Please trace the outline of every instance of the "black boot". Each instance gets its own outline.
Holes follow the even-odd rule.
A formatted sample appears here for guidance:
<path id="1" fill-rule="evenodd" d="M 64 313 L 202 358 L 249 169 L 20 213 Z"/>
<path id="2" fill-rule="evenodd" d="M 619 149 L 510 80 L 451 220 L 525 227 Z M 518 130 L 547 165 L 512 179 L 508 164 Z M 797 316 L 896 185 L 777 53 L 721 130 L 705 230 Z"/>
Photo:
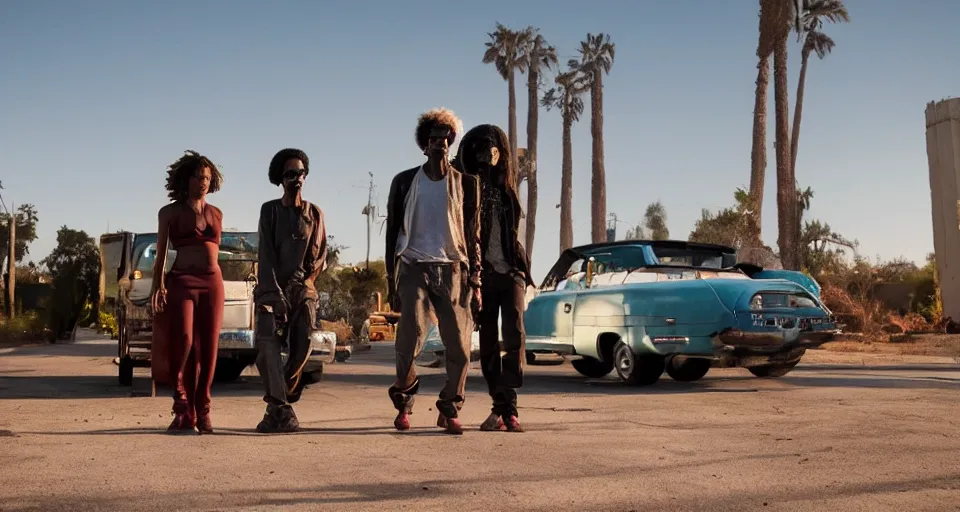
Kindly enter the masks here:
<path id="1" fill-rule="evenodd" d="M 257 431 L 261 433 L 286 433 L 297 432 L 299 429 L 299 422 L 291 406 L 286 404 L 280 406 L 269 404 L 266 412 L 262 420 L 257 426 Z"/>

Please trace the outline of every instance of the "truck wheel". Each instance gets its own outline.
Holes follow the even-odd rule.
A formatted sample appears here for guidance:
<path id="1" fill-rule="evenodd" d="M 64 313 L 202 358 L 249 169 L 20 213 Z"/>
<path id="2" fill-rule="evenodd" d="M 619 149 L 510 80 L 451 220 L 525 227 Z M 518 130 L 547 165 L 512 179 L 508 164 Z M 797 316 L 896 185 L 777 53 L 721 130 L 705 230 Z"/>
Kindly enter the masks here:
<path id="1" fill-rule="evenodd" d="M 219 359 L 215 368 L 214 379 L 215 382 L 232 382 L 237 380 L 249 364 L 247 361 L 232 359 Z"/>
<path id="2" fill-rule="evenodd" d="M 681 382 L 691 382 L 699 380 L 707 374 L 711 367 L 711 360 L 702 358 L 694 358 L 679 356 L 672 356 L 666 364 L 666 372 L 673 380 Z"/>
<path id="3" fill-rule="evenodd" d="M 134 366 L 131 357 L 122 357 L 119 359 L 118 370 L 119 384 L 122 386 L 131 386 L 133 381 L 133 370 Z"/>
<path id="4" fill-rule="evenodd" d="M 630 348 L 622 340 L 617 342 L 613 352 L 614 367 L 622 381 L 634 385 L 652 385 L 661 377 L 665 368 L 665 358 L 661 356 L 652 354 L 635 355 Z"/>
<path id="5" fill-rule="evenodd" d="M 312 367 L 310 371 L 304 371 L 301 379 L 306 385 L 318 383 L 322 380 L 322 378 L 324 371 L 324 365 L 321 363 L 316 366 L 317 367 Z"/>
<path id="6" fill-rule="evenodd" d="M 784 363 L 747 368 L 754 376 L 761 378 L 779 378 L 791 372 L 800 361 L 789 363 Z"/>
<path id="7" fill-rule="evenodd" d="M 571 360 L 571 364 L 576 371 L 585 376 L 591 378 L 601 378 L 613 371 L 614 365 L 613 361 L 603 361 L 590 357 L 583 357 L 580 359 Z"/>

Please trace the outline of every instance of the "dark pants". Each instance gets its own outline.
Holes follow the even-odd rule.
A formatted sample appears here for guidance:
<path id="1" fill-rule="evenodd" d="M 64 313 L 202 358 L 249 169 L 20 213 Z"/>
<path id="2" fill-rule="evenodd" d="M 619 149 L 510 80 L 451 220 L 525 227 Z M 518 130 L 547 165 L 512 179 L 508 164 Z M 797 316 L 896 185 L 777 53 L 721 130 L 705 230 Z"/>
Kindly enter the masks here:
<path id="1" fill-rule="evenodd" d="M 431 306 L 436 315 L 439 333 L 444 346 L 447 378 L 436 405 L 439 411 L 448 418 L 455 418 L 464 401 L 466 379 L 468 371 L 470 342 L 473 325 L 470 310 L 470 293 L 462 273 L 456 264 L 401 263 L 397 275 L 397 290 L 401 303 L 401 316 L 398 324 L 395 344 L 396 356 L 396 381 L 387 391 L 397 411 L 410 413 L 419 387 L 419 381 L 414 364 L 422 349 L 430 322 L 429 313 Z"/>
<path id="2" fill-rule="evenodd" d="M 482 281 L 482 308 L 479 324 L 480 361 L 483 375 L 488 385 L 489 393 L 493 400 L 492 412 L 506 418 L 518 416 L 516 388 L 522 387 L 523 373 L 522 365 L 525 358 L 525 334 L 523 321 L 524 301 L 524 284 L 521 278 L 493 272 L 485 272 Z M 498 320 L 502 315 L 502 326 L 498 329 Z M 501 350 L 506 353 L 501 357 Z M 500 341 L 502 334 L 502 348 Z"/>
<path id="3" fill-rule="evenodd" d="M 194 274 L 171 271 L 166 277 L 167 301 L 165 309 L 170 348 L 171 375 L 175 376 L 174 412 L 192 417 L 209 414 L 211 399 L 211 391 L 217 356 L 219 335 L 222 324 L 225 295 L 221 272 L 217 270 L 208 274 Z"/>
<path id="4" fill-rule="evenodd" d="M 275 406 L 284 406 L 297 402 L 303 389 L 302 372 L 311 353 L 310 335 L 316 327 L 316 299 L 306 299 L 297 304 L 291 305 L 287 324 L 278 326 L 272 312 L 266 310 L 261 306 L 257 305 L 256 332 L 256 340 L 258 351 L 256 364 L 265 389 L 264 401 Z M 288 355 L 286 362 L 283 361 L 281 352 L 286 346 Z"/>

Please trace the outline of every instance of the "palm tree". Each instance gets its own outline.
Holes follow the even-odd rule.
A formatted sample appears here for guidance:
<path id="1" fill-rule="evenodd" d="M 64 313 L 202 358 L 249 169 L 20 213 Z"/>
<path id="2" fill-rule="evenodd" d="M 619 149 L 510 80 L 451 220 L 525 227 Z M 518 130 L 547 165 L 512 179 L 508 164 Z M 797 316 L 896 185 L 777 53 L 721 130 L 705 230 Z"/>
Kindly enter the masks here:
<path id="1" fill-rule="evenodd" d="M 572 124 L 578 120 L 584 109 L 584 105 L 581 96 L 589 89 L 590 85 L 579 72 L 576 66 L 571 66 L 570 70 L 555 77 L 556 86 L 546 92 L 542 100 L 542 105 L 549 110 L 555 108 L 560 110 L 562 118 L 562 164 L 560 214 L 560 252 L 573 247 L 572 197 L 573 193 L 572 176 Z"/>
<path id="2" fill-rule="evenodd" d="M 834 49 L 835 43 L 831 38 L 821 31 L 824 19 L 834 23 L 850 21 L 849 14 L 842 0 L 810 0 L 805 7 L 806 11 L 802 17 L 801 28 L 797 35 L 805 36 L 804 44 L 801 52 L 801 66 L 797 90 L 791 142 L 791 165 L 795 172 L 806 75 L 809 56 L 814 52 L 822 60 Z"/>
<path id="3" fill-rule="evenodd" d="M 754 238 L 749 244 L 761 247 L 762 210 L 767 162 L 766 151 L 767 103 L 767 93 L 769 85 L 770 71 L 770 58 L 773 52 L 773 28 L 776 24 L 774 15 L 776 7 L 771 0 L 760 0 L 759 25 L 759 37 L 757 49 L 758 63 L 757 67 L 758 71 L 756 83 L 751 160 L 750 188 L 752 225 L 755 229 Z"/>
<path id="4" fill-rule="evenodd" d="M 592 239 L 594 243 L 606 241 L 606 198 L 603 131 L 603 74 L 609 74 L 614 61 L 615 47 L 608 35 L 601 33 L 595 35 L 588 33 L 579 50 L 580 61 L 572 60 L 571 64 L 577 66 L 589 81 L 591 88 L 591 120 L 592 154 L 591 207 L 591 222 Z"/>
<path id="5" fill-rule="evenodd" d="M 787 40 L 795 17 L 793 0 L 768 0 L 763 6 L 769 6 L 773 11 L 771 20 L 772 26 L 774 66 L 775 122 L 775 145 L 777 172 L 778 242 L 782 263 L 785 269 L 797 270 L 799 253 L 797 245 L 799 240 L 795 237 L 798 211 L 797 204 L 796 184 L 790 152 L 790 129 L 789 96 L 787 88 Z"/>
<path id="6" fill-rule="evenodd" d="M 528 61 L 528 54 L 530 50 L 530 34 L 529 30 L 513 31 L 497 21 L 495 31 L 487 34 L 491 40 L 485 43 L 486 49 L 482 61 L 486 64 L 493 63 L 501 77 L 508 82 L 508 135 L 511 148 L 511 163 L 515 173 L 519 171 L 517 136 L 515 75 L 517 71 L 523 72 Z"/>
<path id="7" fill-rule="evenodd" d="M 524 177 L 527 182 L 527 200 L 525 246 L 528 255 L 531 260 L 533 252 L 538 195 L 537 168 L 538 118 L 540 103 L 541 69 L 549 69 L 558 64 L 556 48 L 548 44 L 544 37 L 538 33 L 538 29 L 529 26 L 526 30 L 530 45 L 526 61 L 528 99 L 527 141 L 524 170 Z"/>

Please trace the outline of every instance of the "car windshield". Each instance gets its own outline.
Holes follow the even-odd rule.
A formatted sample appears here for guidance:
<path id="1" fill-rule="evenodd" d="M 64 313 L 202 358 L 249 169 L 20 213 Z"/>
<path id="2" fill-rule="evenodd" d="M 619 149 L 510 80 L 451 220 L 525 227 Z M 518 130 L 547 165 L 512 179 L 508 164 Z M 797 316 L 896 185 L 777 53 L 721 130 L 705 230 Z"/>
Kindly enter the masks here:
<path id="1" fill-rule="evenodd" d="M 698 248 L 683 248 L 661 247 L 652 246 L 653 251 L 658 261 L 658 265 L 681 266 L 714 269 L 719 269 L 723 268 L 723 252 L 719 250 L 714 250 Z"/>
<path id="2" fill-rule="evenodd" d="M 626 244 L 593 248 L 582 252 L 585 257 L 594 257 L 598 265 L 598 270 L 604 272 L 614 272 L 630 270 L 654 265 L 691 267 L 711 269 L 719 269 L 724 268 L 723 256 L 724 252 L 720 249 L 674 246 L 659 246 L 655 244 Z"/>
<path id="3" fill-rule="evenodd" d="M 582 252 L 587 259 L 593 257 L 597 263 L 598 271 L 605 272 L 616 272 L 629 270 L 643 267 L 648 265 L 647 259 L 644 254 L 645 245 L 621 245 L 617 246 L 610 246 L 593 249 Z M 584 267 L 581 271 L 585 270 L 585 260 Z"/>

